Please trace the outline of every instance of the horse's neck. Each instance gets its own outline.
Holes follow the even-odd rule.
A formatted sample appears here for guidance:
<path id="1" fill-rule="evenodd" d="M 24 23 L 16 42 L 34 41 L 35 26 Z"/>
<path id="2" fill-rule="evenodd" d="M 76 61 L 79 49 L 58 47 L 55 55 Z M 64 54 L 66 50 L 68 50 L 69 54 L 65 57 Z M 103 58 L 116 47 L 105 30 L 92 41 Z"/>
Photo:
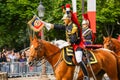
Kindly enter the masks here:
<path id="1" fill-rule="evenodd" d="M 116 41 L 114 41 L 115 47 L 115 51 L 116 53 L 120 53 L 120 41 L 119 43 L 116 39 Z"/>
<path id="2" fill-rule="evenodd" d="M 46 60 L 52 65 L 53 68 L 54 66 L 57 62 L 59 59 L 61 54 L 59 53 L 61 53 L 59 48 L 52 44 L 48 42 L 44 45 L 46 50 L 45 56 Z"/>

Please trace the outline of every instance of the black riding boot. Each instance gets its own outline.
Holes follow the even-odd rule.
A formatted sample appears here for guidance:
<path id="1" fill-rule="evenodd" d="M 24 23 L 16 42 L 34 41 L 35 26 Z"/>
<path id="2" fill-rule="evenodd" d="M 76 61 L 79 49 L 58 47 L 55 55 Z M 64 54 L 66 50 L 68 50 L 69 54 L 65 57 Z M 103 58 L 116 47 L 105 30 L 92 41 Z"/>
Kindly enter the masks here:
<path id="1" fill-rule="evenodd" d="M 84 75 L 84 79 L 82 80 L 90 80 L 88 72 L 86 67 L 83 61 L 79 63 Z"/>

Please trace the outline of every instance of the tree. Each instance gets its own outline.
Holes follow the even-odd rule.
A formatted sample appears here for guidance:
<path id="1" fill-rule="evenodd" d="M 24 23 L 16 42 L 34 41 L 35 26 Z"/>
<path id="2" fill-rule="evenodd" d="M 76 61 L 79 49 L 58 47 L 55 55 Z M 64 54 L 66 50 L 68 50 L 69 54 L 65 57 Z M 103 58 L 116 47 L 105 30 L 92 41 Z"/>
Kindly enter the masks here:
<path id="1" fill-rule="evenodd" d="M 29 42 L 28 27 L 27 22 L 32 18 L 34 14 L 31 12 L 34 11 L 37 15 L 37 8 L 39 4 L 39 0 L 4 0 L 0 0 L 0 21 L 0 48 L 7 46 L 7 47 L 12 48 L 16 48 L 17 50 L 22 49 L 25 47 L 29 46 Z M 102 38 L 100 37 L 104 36 L 102 34 L 108 35 L 105 32 L 105 27 L 111 28 L 112 25 L 115 29 L 113 35 L 115 37 L 117 37 L 116 33 L 120 34 L 120 29 L 118 24 L 116 23 L 119 22 L 120 22 L 120 7 L 119 9 L 120 4 L 119 0 L 107 0 L 99 1 L 101 0 L 96 0 L 97 2 L 97 43 L 102 43 Z M 44 21 L 52 23 L 59 23 L 63 24 L 62 20 L 61 19 L 63 16 L 62 10 L 61 6 L 67 4 L 65 3 L 70 3 L 71 5 L 71 0 L 70 1 L 68 0 L 42 0 L 43 3 L 42 3 L 45 7 L 45 15 L 43 19 Z M 46 29 L 45 32 L 46 39 L 53 40 L 54 38 L 61 39 L 65 39 L 65 36 L 63 32 L 58 33 L 58 31 L 52 30 L 49 33 Z M 80 23 L 82 19 L 81 10 L 81 0 L 77 0 L 77 8 L 79 21 Z M 85 6 L 85 10 L 86 8 L 88 6 Z M 86 5 L 86 2 L 85 3 Z"/>
<path id="2" fill-rule="evenodd" d="M 106 32 L 106 27 L 108 31 L 110 34 L 112 30 L 114 27 L 114 31 L 113 36 L 116 37 L 117 36 L 116 33 L 120 32 L 120 30 L 119 32 L 120 28 L 118 27 L 117 20 L 119 22 L 120 21 L 119 17 L 120 13 L 120 7 L 119 9 L 120 4 L 118 0 L 106 0 L 100 1 L 101 0 L 97 1 L 97 32 L 98 40 L 96 41 L 102 42 L 102 38 L 101 38 L 104 34 L 104 36 L 108 36 Z"/>

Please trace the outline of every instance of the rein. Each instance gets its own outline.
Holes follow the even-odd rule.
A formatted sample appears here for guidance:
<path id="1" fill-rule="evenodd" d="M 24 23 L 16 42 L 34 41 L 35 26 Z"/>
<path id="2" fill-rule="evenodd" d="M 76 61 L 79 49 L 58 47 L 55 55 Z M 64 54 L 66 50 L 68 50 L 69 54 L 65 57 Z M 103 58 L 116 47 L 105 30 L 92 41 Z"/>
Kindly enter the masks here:
<path id="1" fill-rule="evenodd" d="M 63 60 L 61 56 L 61 53 L 59 57 L 59 58 L 55 64 L 53 66 L 54 70 L 56 68 L 59 63 Z M 62 49 L 59 50 L 52 55 L 45 58 L 50 59 L 56 55 L 57 53 L 61 52 Z"/>
<path id="2" fill-rule="evenodd" d="M 53 65 L 54 70 L 55 69 L 59 63 L 63 60 L 61 56 L 61 53 L 60 56 L 56 63 Z M 43 57 L 38 59 L 38 62 L 36 59 L 37 63 L 38 64 L 41 60 L 45 59 L 46 60 L 41 64 L 36 66 L 40 66 L 46 63 L 47 61 L 45 58 L 45 57 L 46 55 L 44 56 Z M 61 52 L 62 49 L 59 50 L 53 54 L 47 57 L 46 57 L 47 59 L 51 59 L 53 57 L 58 53 Z M 39 41 L 41 45 L 39 45 L 38 50 L 40 50 L 40 46 L 43 45 L 42 41 Z M 45 45 L 44 48 L 45 50 Z M 37 56 L 38 56 L 38 55 L 37 54 Z"/>

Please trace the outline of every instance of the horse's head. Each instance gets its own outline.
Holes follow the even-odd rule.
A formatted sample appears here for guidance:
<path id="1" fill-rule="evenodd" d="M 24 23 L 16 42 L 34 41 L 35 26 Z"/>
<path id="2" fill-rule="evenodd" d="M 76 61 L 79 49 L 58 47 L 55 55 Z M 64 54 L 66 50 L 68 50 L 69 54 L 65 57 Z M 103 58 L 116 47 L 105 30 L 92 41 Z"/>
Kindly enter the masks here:
<path id="1" fill-rule="evenodd" d="M 28 59 L 28 63 L 30 66 L 35 65 L 36 65 L 37 61 L 38 61 L 43 57 L 45 52 L 43 51 L 46 51 L 42 48 L 44 48 L 44 45 L 42 45 L 42 40 L 38 40 L 36 36 L 34 38 L 30 40 L 30 54 Z"/>
<path id="2" fill-rule="evenodd" d="M 114 51 L 115 48 L 114 39 L 110 36 L 106 37 L 103 37 L 104 40 L 103 43 L 104 48 L 109 49 Z"/>

